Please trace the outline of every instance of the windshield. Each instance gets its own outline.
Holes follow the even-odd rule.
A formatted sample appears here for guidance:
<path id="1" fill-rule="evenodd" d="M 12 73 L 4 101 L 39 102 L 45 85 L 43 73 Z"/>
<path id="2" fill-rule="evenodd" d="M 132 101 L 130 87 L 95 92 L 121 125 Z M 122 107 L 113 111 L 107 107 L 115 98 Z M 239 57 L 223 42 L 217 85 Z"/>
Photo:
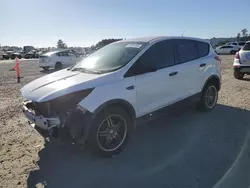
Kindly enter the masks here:
<path id="1" fill-rule="evenodd" d="M 83 69 L 91 71 L 100 72 L 108 72 L 116 70 L 124 66 L 131 60 L 144 48 L 147 43 L 145 42 L 124 42 L 126 41 L 122 42 L 112 43 L 100 49 L 82 60 L 75 66 L 74 65 L 73 69 Z"/>

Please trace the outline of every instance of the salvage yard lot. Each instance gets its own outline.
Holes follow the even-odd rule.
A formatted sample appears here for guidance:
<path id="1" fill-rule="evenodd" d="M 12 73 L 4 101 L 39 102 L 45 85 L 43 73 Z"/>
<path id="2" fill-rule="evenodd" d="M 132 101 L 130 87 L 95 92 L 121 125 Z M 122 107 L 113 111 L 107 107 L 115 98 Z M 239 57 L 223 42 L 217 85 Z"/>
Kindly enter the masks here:
<path id="1" fill-rule="evenodd" d="M 16 84 L 15 72 L 9 71 L 14 65 L 14 61 L 0 61 L 0 68 L 0 183 L 0 187 L 95 187 L 196 187 L 211 187 L 219 181 L 232 165 L 241 151 L 249 130 L 248 124 L 250 116 L 250 76 L 242 80 L 236 80 L 233 76 L 232 68 L 233 56 L 222 56 L 222 86 L 219 96 L 217 107 L 211 113 L 200 113 L 192 106 L 175 110 L 150 121 L 137 128 L 135 136 L 129 143 L 124 152 L 112 159 L 102 159 L 94 157 L 87 152 L 77 150 L 74 145 L 63 145 L 57 141 L 47 142 L 34 130 L 28 124 L 21 112 L 20 105 L 23 100 L 19 91 L 22 86 L 35 79 L 52 72 L 45 72 L 38 68 L 37 60 L 26 61 L 20 65 L 22 78 L 20 84 Z"/>

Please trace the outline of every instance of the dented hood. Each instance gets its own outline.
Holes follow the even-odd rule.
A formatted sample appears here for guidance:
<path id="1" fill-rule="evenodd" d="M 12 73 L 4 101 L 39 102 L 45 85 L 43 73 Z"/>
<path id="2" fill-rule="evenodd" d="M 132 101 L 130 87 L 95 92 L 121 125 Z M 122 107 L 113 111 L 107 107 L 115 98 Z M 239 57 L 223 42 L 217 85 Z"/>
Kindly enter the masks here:
<path id="1" fill-rule="evenodd" d="M 42 102 L 46 101 L 51 100 L 60 96 L 77 91 L 83 90 L 85 89 L 92 88 L 96 85 L 95 84 L 94 80 L 105 75 L 96 74 L 92 74 L 75 71 L 64 69 L 65 70 L 58 71 L 35 80 L 31 82 L 24 86 L 21 90 L 21 92 L 24 98 L 37 102 Z"/>

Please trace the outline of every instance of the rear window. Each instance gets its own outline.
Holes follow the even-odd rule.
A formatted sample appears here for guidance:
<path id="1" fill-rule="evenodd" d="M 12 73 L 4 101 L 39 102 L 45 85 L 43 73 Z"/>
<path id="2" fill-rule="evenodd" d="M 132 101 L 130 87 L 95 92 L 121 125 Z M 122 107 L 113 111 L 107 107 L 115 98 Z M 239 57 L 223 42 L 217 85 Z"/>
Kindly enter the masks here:
<path id="1" fill-rule="evenodd" d="M 207 55 L 208 55 L 209 51 L 209 47 L 210 47 L 208 43 L 197 41 L 196 42 L 197 49 L 198 51 L 198 55 L 199 57 L 203 57 Z"/>
<path id="2" fill-rule="evenodd" d="M 243 48 L 243 50 L 247 50 L 250 51 L 250 42 L 249 42 L 245 44 Z"/>

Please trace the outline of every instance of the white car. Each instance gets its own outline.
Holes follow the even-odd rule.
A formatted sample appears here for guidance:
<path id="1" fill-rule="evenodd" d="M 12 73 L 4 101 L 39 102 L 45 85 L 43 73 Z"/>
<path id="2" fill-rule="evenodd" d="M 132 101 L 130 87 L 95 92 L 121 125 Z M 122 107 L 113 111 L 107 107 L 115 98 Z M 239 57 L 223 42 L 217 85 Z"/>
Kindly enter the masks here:
<path id="1" fill-rule="evenodd" d="M 237 46 L 241 48 L 245 45 L 246 42 L 242 41 L 238 42 L 230 42 L 225 44 L 228 45 L 232 45 Z"/>
<path id="2" fill-rule="evenodd" d="M 249 75 L 250 73 L 250 41 L 248 41 L 242 49 L 238 52 L 237 52 L 235 56 L 233 65 L 234 69 L 234 77 L 237 79 L 243 79 L 244 75 L 247 74 Z"/>
<path id="3" fill-rule="evenodd" d="M 136 126 L 136 120 L 161 109 L 188 99 L 196 103 L 198 108 L 204 111 L 211 111 L 216 105 L 221 83 L 221 64 L 220 59 L 208 41 L 196 38 L 182 37 L 151 37 L 119 41 L 108 45 L 100 49 L 87 57 L 73 67 L 56 72 L 40 78 L 24 86 L 21 90 L 22 96 L 28 100 L 24 103 L 22 107 L 24 114 L 37 130 L 43 130 L 60 137 L 60 133 L 67 132 L 76 143 L 81 145 L 86 143 L 92 151 L 104 156 L 111 156 L 119 153 L 122 149 L 126 142 L 131 136 Z"/>
<path id="4" fill-rule="evenodd" d="M 231 45 L 223 45 L 225 46 L 220 46 L 215 49 L 216 53 L 219 54 L 236 54 L 241 48 L 237 46 Z"/>
<path id="5" fill-rule="evenodd" d="M 62 51 L 58 51 L 48 52 L 39 56 L 39 67 L 44 68 L 42 69 L 47 70 L 50 68 L 60 69 L 64 67 L 68 67 L 73 65 L 77 63 L 76 62 L 80 60 L 80 58 L 75 54 L 68 50 L 64 50 Z"/>

